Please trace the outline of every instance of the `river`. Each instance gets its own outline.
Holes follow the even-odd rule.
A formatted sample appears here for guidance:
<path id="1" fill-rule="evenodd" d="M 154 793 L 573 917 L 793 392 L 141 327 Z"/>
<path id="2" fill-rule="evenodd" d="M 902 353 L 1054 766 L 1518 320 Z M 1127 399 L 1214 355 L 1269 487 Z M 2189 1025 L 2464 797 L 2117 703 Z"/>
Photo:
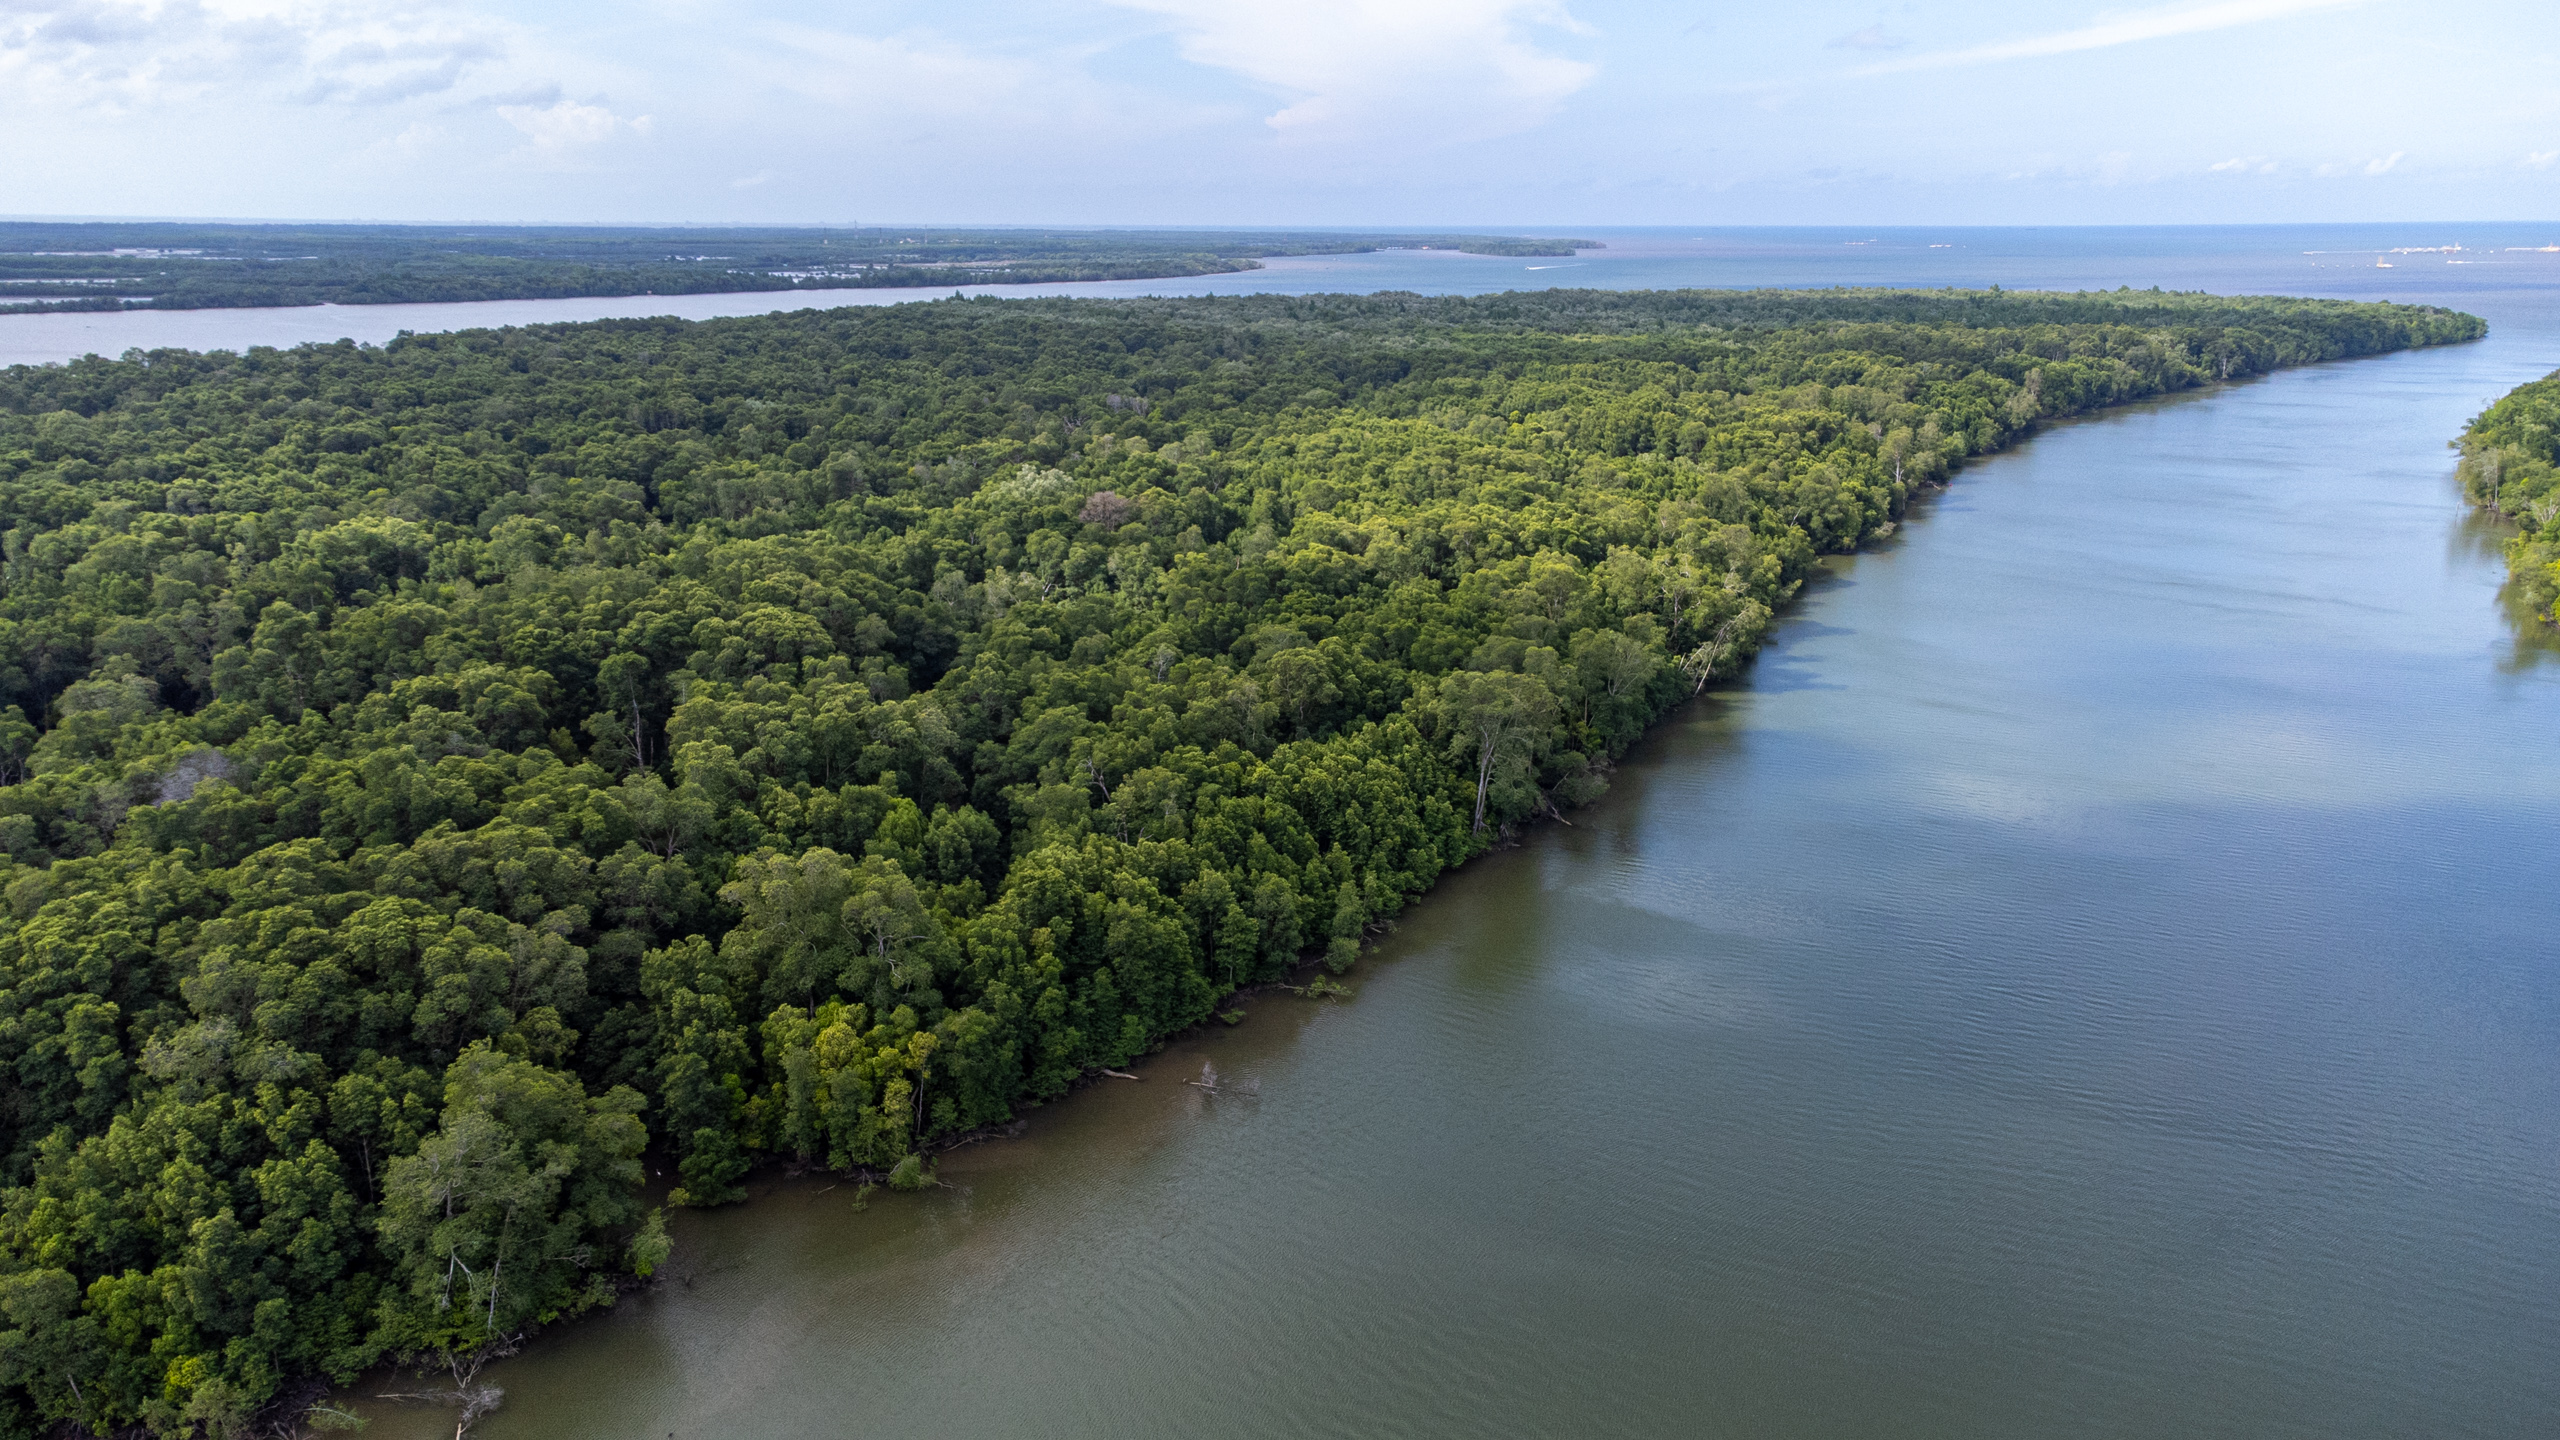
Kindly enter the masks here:
<path id="1" fill-rule="evenodd" d="M 1077 1437 L 1475 1435 L 2502 1437 L 2551 1431 L 2560 1403 L 2560 915 L 2551 870 L 2560 809 L 2560 665 L 2501 601 L 2497 533 L 2461 506 L 2444 442 L 2489 399 L 2560 364 L 2560 264 L 2510 227 L 2402 227 L 2366 232 L 2009 232 L 1959 266 L 1908 234 L 1892 260 L 1828 235 L 1612 241 L 1610 283 L 2128 283 L 2443 300 L 2491 318 L 2485 343 L 2296 371 L 2065 425 L 1968 468 L 1885 547 L 1826 567 L 1742 685 L 1708 695 L 1644 742 L 1603 802 L 1451 877 L 1357 968 L 1352 1002 L 1259 998 L 1246 1019 L 1032 1115 L 1023 1135 L 950 1154 L 938 1191 L 870 1197 L 825 1179 L 765 1180 L 747 1205 L 680 1216 L 668 1282 L 493 1369 L 509 1400 L 474 1433 L 496 1440 L 907 1434 Z M 1494 276 L 1470 257 L 1325 261 L 1343 289 L 1380 275 Z M 451 1433 L 434 1412 L 370 1404 L 378 1437 Z M 2447 244 L 2470 252 L 2324 262 L 2304 250 Z M 1180 1083 L 1207 1059 L 1260 1094 L 1212 1097 Z"/>
<path id="2" fill-rule="evenodd" d="M 1112 296 L 1410 291 L 1466 294 L 1555 286 L 1637 288 L 1881 285 L 2184 289 L 2411 299 L 2560 285 L 2560 224 L 2344 226 L 1941 228 L 1921 229 L 1577 229 L 1605 246 L 1570 258 L 1477 256 L 1442 250 L 1274 258 L 1258 270 L 1178 279 L 1016 285 L 581 298 L 394 305 L 0 315 L 0 364 L 46 363 L 137 348 L 239 349 L 351 339 L 379 345 L 403 333 L 663 315 L 702 319 L 834 306 L 912 303 L 963 294 L 1000 296 Z"/>

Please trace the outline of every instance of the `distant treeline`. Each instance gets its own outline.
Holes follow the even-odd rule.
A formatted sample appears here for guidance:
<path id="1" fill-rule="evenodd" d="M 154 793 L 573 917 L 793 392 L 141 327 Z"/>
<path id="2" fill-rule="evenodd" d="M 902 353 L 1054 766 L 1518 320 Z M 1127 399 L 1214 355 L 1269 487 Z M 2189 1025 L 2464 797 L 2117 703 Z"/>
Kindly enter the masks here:
<path id="1" fill-rule="evenodd" d="M 0 223 L 0 311 L 370 304 L 1162 278 L 1251 270 L 1265 257 L 1359 252 L 1391 247 L 1448 249 L 1504 256 L 1567 255 L 1596 241 L 1467 235 L 1406 235 L 1294 232 L 864 229 L 659 229 L 122 223 Z"/>
<path id="2" fill-rule="evenodd" d="M 1547 292 L 1480 297 L 961 301 L 708 322 L 617 321 L 210 355 L 171 351 L 0 372 L 0 1432 L 263 1433 L 293 1377 L 347 1377 L 387 1354 L 469 1352 L 608 1302 L 668 1248 L 640 1187 L 644 1152 L 681 1179 L 676 1203 L 727 1202 L 756 1164 L 788 1161 L 920 1184 L 933 1146 L 1013 1116 L 1212 1017 L 1239 987 L 1355 960 L 1373 926 L 1516 826 L 1589 800 L 1649 723 L 1746 661 L 1816 561 L 1889 531 L 1913 495 L 2046 420 L 2289 365 L 2477 337 L 2477 319 L 2421 307 L 2151 294 Z"/>
<path id="3" fill-rule="evenodd" d="M 2460 473 L 2468 497 L 2514 521 L 2520 529 L 2506 547 L 2514 582 L 2531 608 L 2544 619 L 2555 619 L 2555 604 L 2560 598 L 2560 509 L 2560 371 L 2510 392 L 2472 422 L 2457 442 L 2462 453 Z"/>

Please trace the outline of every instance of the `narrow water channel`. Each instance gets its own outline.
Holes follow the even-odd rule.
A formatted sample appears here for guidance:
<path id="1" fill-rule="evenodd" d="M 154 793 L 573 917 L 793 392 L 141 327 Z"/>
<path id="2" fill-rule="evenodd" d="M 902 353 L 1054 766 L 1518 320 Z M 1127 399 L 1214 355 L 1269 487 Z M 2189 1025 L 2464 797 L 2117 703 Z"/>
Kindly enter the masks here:
<path id="1" fill-rule="evenodd" d="M 2483 345 L 2305 370 L 2059 428 L 1968 470 L 1886 549 L 1837 564 L 1792 612 L 1747 682 L 1687 710 L 1643 746 L 1604 803 L 1448 879 L 1359 970 L 1353 1002 L 1258 1001 L 1248 1019 L 1034 1115 L 1025 1135 L 950 1155 L 941 1191 L 869 1199 L 825 1179 L 768 1182 L 748 1205 L 681 1218 L 671 1281 L 498 1367 L 508 1402 L 476 1432 L 490 1440 L 942 1434 L 1004 1436 L 2521 1436 L 2560 1416 L 2560 1079 L 2560 668 L 2500 604 L 2496 544 L 2460 507 L 2444 442 L 2489 398 L 2560 363 L 2549 301 L 2526 297 Z M 1211 1098 L 1180 1083 L 1204 1062 L 1260 1082 L 1259 1099 Z M 376 1407 L 376 1436 L 451 1433 L 433 1412 Z"/>

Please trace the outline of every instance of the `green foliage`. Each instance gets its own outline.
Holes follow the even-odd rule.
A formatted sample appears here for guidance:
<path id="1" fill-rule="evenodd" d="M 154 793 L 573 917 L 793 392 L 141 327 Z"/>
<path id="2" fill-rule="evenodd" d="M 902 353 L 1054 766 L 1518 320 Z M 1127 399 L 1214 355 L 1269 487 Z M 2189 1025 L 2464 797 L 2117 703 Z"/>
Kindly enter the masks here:
<path id="1" fill-rule="evenodd" d="M 647 1279 L 672 1255 L 673 1243 L 667 1232 L 663 1209 L 652 1209 L 645 1216 L 638 1232 L 631 1241 L 629 1250 L 630 1272 L 638 1278 Z"/>
<path id="2" fill-rule="evenodd" d="M 171 352 L 0 373 L 0 1084 L 0 1429 L 239 1426 L 292 1375 L 348 1376 L 389 1349 L 473 1346 L 594 1303 L 666 1259 L 664 1221 L 639 1203 L 642 1144 L 687 1205 L 724 1202 L 765 1159 L 921 1180 L 926 1147 L 1125 1063 L 1313 952 L 1347 967 L 1368 927 L 1531 816 L 1589 800 L 1650 721 L 1744 661 L 1817 558 L 1878 535 L 1918 489 L 2043 419 L 2292 363 L 2476 336 L 2471 318 L 2404 307 L 2159 295 L 1554 293 L 1506 296 L 938 304 L 698 324 L 619 322 L 230 355 Z"/>
<path id="3" fill-rule="evenodd" d="M 466 1350 L 519 1333 L 528 1325 L 611 1298 L 596 1248 L 600 1238 L 628 1232 L 643 1216 L 637 1193 L 647 1132 L 637 1117 L 645 1102 L 627 1086 L 590 1098 L 577 1077 L 510 1055 L 482 1039 L 466 1048 L 447 1073 L 445 1108 L 436 1131 L 386 1169 L 378 1227 L 382 1250 L 399 1288 L 384 1301 L 385 1339 L 406 1349 Z M 662 1227 L 631 1242 L 635 1259 L 665 1255 Z"/>
<path id="4" fill-rule="evenodd" d="M 2549 620 L 2560 597 L 2560 506 L 2560 371 L 2510 392 L 2473 421 L 2457 442 L 2463 456 L 2459 473 L 2470 499 L 2514 521 L 2520 529 L 2507 548 L 2512 575 L 2528 606 Z"/>

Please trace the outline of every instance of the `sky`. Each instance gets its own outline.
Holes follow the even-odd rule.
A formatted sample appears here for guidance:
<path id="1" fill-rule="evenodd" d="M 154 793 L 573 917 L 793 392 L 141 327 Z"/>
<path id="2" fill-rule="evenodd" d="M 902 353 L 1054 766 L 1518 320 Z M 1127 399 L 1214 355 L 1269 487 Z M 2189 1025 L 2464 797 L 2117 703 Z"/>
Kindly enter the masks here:
<path id="1" fill-rule="evenodd" d="M 604 4 L 405 0 L 0 0 L 0 215 L 572 222 L 1588 227 L 1661 225 L 2236 223 L 2560 219 L 2560 7 L 2549 0 L 2225 0 L 2125 8 L 2045 0 L 1657 4 L 1628 0 L 1091 0 L 814 4 L 780 0 L 628 0 Z"/>

